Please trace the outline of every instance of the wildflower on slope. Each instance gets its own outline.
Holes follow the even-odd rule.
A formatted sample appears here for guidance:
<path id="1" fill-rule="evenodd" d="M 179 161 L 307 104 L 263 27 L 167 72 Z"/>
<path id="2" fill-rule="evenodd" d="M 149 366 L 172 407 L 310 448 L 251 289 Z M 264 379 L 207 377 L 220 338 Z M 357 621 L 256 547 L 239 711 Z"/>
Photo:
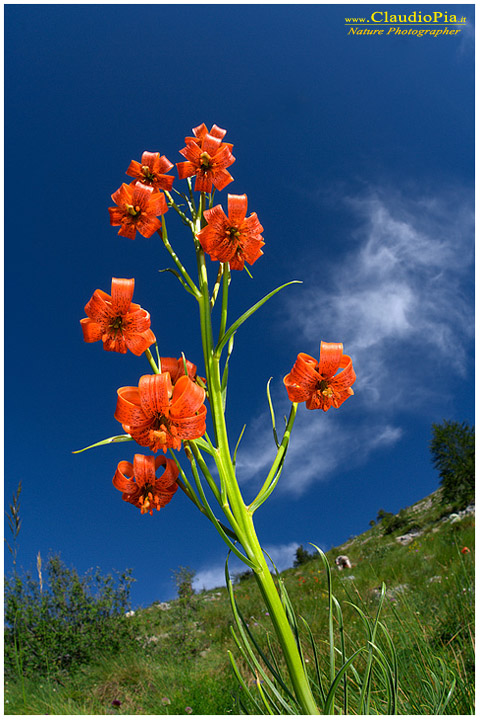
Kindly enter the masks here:
<path id="1" fill-rule="evenodd" d="M 165 214 L 168 209 L 164 194 L 160 192 L 154 192 L 154 188 L 138 182 L 132 185 L 123 184 L 111 197 L 118 207 L 109 207 L 111 226 L 122 226 L 117 234 L 134 240 L 137 231 L 145 237 L 150 238 L 161 226 L 161 222 L 157 216 Z"/>
<path id="2" fill-rule="evenodd" d="M 174 460 L 168 459 L 163 455 L 155 457 L 135 454 L 133 465 L 129 462 L 123 460 L 118 464 L 116 472 L 112 482 L 115 487 L 123 493 L 122 497 L 124 501 L 128 502 L 141 509 L 142 515 L 148 512 L 153 516 L 153 509 L 159 510 L 169 503 L 178 488 L 176 481 L 179 471 Z M 164 473 L 159 477 L 155 476 L 159 466 L 164 466 Z"/>
<path id="3" fill-rule="evenodd" d="M 145 151 L 142 155 L 141 162 L 132 160 L 125 174 L 137 179 L 143 185 L 151 186 L 155 190 L 171 190 L 174 181 L 174 177 L 165 174 L 173 167 L 173 163 L 168 160 L 165 155 L 160 156 L 159 152 L 151 152 Z"/>
<path id="4" fill-rule="evenodd" d="M 462 554 L 466 554 L 470 553 L 470 549 L 466 546 L 462 548 L 461 551 Z"/>
<path id="5" fill-rule="evenodd" d="M 117 406 L 114 416 L 122 425 L 126 433 L 130 434 L 137 443 L 155 452 L 161 449 L 165 452 L 167 448 L 180 449 L 182 440 L 199 438 L 206 432 L 206 408 L 204 404 L 205 390 L 184 375 L 179 378 L 173 386 L 169 372 L 164 372 L 156 375 L 145 375 L 140 378 L 138 387 L 123 387 L 118 390 Z"/>
<path id="6" fill-rule="evenodd" d="M 206 133 L 197 145 L 197 141 L 187 142 L 186 147 L 179 151 L 186 158 L 186 162 L 177 163 L 179 178 L 183 179 L 195 175 L 196 179 L 194 188 L 196 191 L 211 192 L 213 184 L 220 191 L 234 179 L 226 169 L 236 161 L 227 144 L 221 142 L 220 138 Z"/>
<path id="7" fill-rule="evenodd" d="M 326 411 L 332 406 L 337 408 L 349 397 L 354 394 L 351 388 L 356 378 L 350 357 L 343 354 L 343 343 L 329 343 L 321 341 L 320 358 L 318 362 L 312 357 L 304 353 L 300 353 L 291 371 L 284 379 L 289 399 L 293 402 L 306 402 L 307 409 L 321 409 Z M 338 368 L 343 369 L 336 375 Z"/>
<path id="8" fill-rule="evenodd" d="M 204 212 L 204 216 L 208 224 L 198 233 L 197 237 L 205 252 L 209 254 L 212 260 L 230 263 L 231 269 L 243 270 L 245 261 L 252 265 L 263 253 L 260 248 L 265 244 L 261 235 L 263 228 L 254 212 L 246 219 L 247 207 L 247 194 L 239 195 L 228 194 L 228 218 L 220 204 Z"/>
<path id="9" fill-rule="evenodd" d="M 80 320 L 85 342 L 92 343 L 102 339 L 104 350 L 125 353 L 128 349 L 139 357 L 155 340 L 155 336 L 150 327 L 150 314 L 139 305 L 131 302 L 133 296 L 135 279 L 112 278 L 111 289 L 111 296 L 98 288 L 84 308 L 88 317 Z"/>

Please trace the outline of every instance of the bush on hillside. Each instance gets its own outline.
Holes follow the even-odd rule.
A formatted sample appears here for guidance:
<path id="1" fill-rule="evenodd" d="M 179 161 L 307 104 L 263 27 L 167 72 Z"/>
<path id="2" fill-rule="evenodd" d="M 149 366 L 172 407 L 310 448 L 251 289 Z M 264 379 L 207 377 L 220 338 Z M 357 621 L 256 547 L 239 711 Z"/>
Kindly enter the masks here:
<path id="1" fill-rule="evenodd" d="M 444 420 L 442 424 L 433 424 L 430 448 L 434 466 L 439 471 L 442 494 L 442 500 L 444 504 L 453 504 L 458 509 L 465 507 L 474 499 L 475 479 L 475 429 L 467 424 Z"/>
<path id="2" fill-rule="evenodd" d="M 15 573 L 5 580 L 5 670 L 8 677 L 20 671 L 26 675 L 56 673 L 98 658 L 103 653 L 113 654 L 133 639 L 125 612 L 129 607 L 130 586 L 134 580 L 128 570 L 115 577 L 101 575 L 99 569 L 89 571 L 81 578 L 76 570 L 67 568 L 57 553 L 47 561 L 43 576 L 38 565 L 39 575 L 38 580 L 29 573 L 22 575 Z"/>
<path id="3" fill-rule="evenodd" d="M 172 571 L 174 580 L 177 588 L 178 598 L 188 601 L 192 598 L 195 593 L 193 586 L 193 581 L 197 572 L 189 567 L 179 566 L 178 569 Z"/>
<path id="4" fill-rule="evenodd" d="M 377 520 L 379 521 L 383 536 L 399 531 L 406 532 L 414 528 L 411 524 L 411 516 L 405 509 L 401 509 L 397 515 L 390 512 L 387 512 L 382 509 L 377 513 Z"/>

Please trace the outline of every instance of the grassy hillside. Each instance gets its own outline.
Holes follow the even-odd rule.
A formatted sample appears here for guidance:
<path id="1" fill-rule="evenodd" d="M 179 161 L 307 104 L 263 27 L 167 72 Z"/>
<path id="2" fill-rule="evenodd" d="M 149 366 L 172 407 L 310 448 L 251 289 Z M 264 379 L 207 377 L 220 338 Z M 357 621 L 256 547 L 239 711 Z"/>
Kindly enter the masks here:
<path id="1" fill-rule="evenodd" d="M 388 589 L 381 615 L 396 648 L 399 668 L 399 714 L 473 714 L 474 553 L 474 514 L 450 518 L 440 504 L 438 491 L 394 518 L 390 518 L 327 553 L 334 580 L 334 592 L 343 610 L 347 655 L 366 642 L 362 619 L 349 601 L 371 616 L 376 615 L 383 581 Z M 9 674 L 5 692 L 6 714 L 238 714 L 237 700 L 244 695 L 234 678 L 226 651 L 231 649 L 246 678 L 249 672 L 231 637 L 232 612 L 225 587 L 192 596 L 138 611 L 128 619 L 128 636 L 118 653 L 106 655 L 67 674 L 49 671 L 20 679 L 21 669 Z M 327 667 L 327 597 L 326 574 L 318 556 L 281 574 L 296 611 L 308 621 L 317 642 L 320 668 Z M 259 645 L 266 650 L 271 629 L 253 577 L 246 573 L 234 584 L 238 605 Z M 347 554 L 353 567 L 339 572 L 334 565 L 336 555 Z M 305 635 L 305 660 L 313 670 L 316 659 Z M 372 711 L 381 712 L 381 700 L 372 699 Z M 446 705 L 439 709 L 441 695 Z M 247 682 L 254 686 L 254 677 Z"/>

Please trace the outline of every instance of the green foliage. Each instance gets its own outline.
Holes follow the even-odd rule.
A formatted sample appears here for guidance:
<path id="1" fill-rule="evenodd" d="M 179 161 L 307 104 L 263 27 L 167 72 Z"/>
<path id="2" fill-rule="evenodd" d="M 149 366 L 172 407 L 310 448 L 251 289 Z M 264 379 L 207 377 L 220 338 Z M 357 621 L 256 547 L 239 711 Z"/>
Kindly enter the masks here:
<path id="1" fill-rule="evenodd" d="M 442 424 L 433 424 L 430 448 L 434 466 L 439 471 L 443 502 L 446 504 L 451 502 L 457 510 L 466 506 L 474 499 L 475 481 L 475 433 L 474 428 L 465 423 L 444 420 Z"/>
<path id="2" fill-rule="evenodd" d="M 296 549 L 294 563 L 294 567 L 297 567 L 310 561 L 313 559 L 314 555 L 312 554 L 301 545 Z"/>
<path id="3" fill-rule="evenodd" d="M 383 535 L 389 535 L 398 531 L 407 532 L 418 527 L 417 523 L 412 521 L 412 515 L 405 509 L 401 509 L 397 515 L 390 512 L 380 509 L 377 514 L 377 520 Z M 376 524 L 371 521 L 369 526 L 374 527 Z"/>
<path id="4" fill-rule="evenodd" d="M 173 577 L 177 588 L 178 598 L 188 600 L 195 594 L 192 583 L 196 573 L 194 570 L 188 567 L 179 566 L 179 568 L 173 571 Z"/>
<path id="5" fill-rule="evenodd" d="M 54 555 L 47 561 L 44 578 L 41 574 L 38 582 L 29 572 L 22 576 L 16 573 L 5 581 L 5 664 L 6 674 L 11 677 L 22 668 L 22 674 L 60 672 L 93 660 L 102 652 L 115 653 L 131 641 L 125 612 L 129 606 L 129 591 L 133 579 L 128 571 L 122 573 L 115 579 L 112 575 L 102 576 L 99 570 L 91 570 L 81 578 L 75 569 L 68 569 L 58 555 Z"/>
<path id="6" fill-rule="evenodd" d="M 368 619 L 373 632 L 383 581 L 387 586 L 379 621 L 388 631 L 394 645 L 398 668 L 398 715 L 474 714 L 474 517 L 467 517 L 456 523 L 440 522 L 439 491 L 407 511 L 425 532 L 405 547 L 375 526 L 346 546 L 337 547 L 326 553 L 332 570 L 333 591 L 343 612 L 341 617 L 334 605 L 333 623 L 336 673 L 358 648 L 367 645 L 370 631 L 358 609 Z M 127 618 L 135 644 L 122 647 L 117 654 L 106 653 L 60 676 L 61 684 L 51 675 L 47 681 L 34 675 L 27 677 L 23 695 L 20 680 L 7 678 L 6 694 L 8 714 L 102 715 L 106 714 L 183 715 L 187 713 L 209 715 L 239 714 L 248 704 L 245 691 L 238 686 L 226 651 L 232 651 L 241 676 L 249 676 L 249 667 L 231 636 L 232 612 L 225 587 L 194 594 L 191 604 L 177 598 L 163 608 L 155 604 Z M 319 557 L 297 569 L 288 569 L 280 574 L 297 615 L 305 662 L 313 684 L 318 685 L 317 667 L 325 691 L 330 684 L 329 621 L 330 609 L 325 567 Z M 266 657 L 273 650 L 280 673 L 285 677 L 285 670 L 255 578 L 250 573 L 234 586 L 236 604 L 248 627 L 243 626 L 250 643 L 250 631 Z M 359 701 L 369 659 L 365 649 L 352 662 L 335 690 L 334 713 L 341 713 L 346 674 L 349 702 Z M 392 663 L 393 655 L 382 627 L 377 624 L 374 653 Z M 385 687 L 387 667 L 375 661 L 372 666 L 373 689 Z M 334 569 L 335 556 L 347 553 L 355 566 L 347 575 Z M 388 712 L 379 694 L 370 693 L 370 714 Z M 300 616 L 308 622 L 317 651 L 315 655 L 307 628 Z M 247 689 L 255 691 L 256 679 L 250 674 Z M 268 703 L 271 691 L 263 681 L 261 687 Z M 119 707 L 111 706 L 114 699 L 122 703 Z M 461 554 L 466 545 L 471 553 Z"/>

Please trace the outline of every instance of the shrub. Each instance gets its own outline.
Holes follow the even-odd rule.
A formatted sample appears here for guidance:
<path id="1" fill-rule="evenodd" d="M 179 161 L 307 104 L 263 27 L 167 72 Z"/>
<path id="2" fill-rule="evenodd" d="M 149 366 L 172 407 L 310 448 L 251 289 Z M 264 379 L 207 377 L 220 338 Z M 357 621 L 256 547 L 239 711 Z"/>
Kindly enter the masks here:
<path id="1" fill-rule="evenodd" d="M 377 516 L 380 521 L 383 535 L 387 535 L 400 530 L 405 531 L 412 529 L 413 526 L 409 525 L 411 518 L 405 509 L 401 509 L 397 515 L 383 510 L 380 510 Z"/>
<path id="2" fill-rule="evenodd" d="M 97 659 L 99 654 L 115 652 L 132 640 L 128 622 L 124 613 L 129 607 L 129 592 L 133 579 L 128 570 L 116 577 L 101 575 L 99 569 L 89 571 L 81 578 L 76 570 L 67 568 L 57 553 L 47 561 L 44 576 L 39 583 L 29 572 L 21 576 L 16 573 L 5 581 L 5 672 L 10 675 L 21 669 L 26 675 L 43 674 L 67 670 L 82 663 Z"/>
<path id="3" fill-rule="evenodd" d="M 179 566 L 179 568 L 173 571 L 173 576 L 177 589 L 179 599 L 190 600 L 195 593 L 195 591 L 192 584 L 197 572 L 188 567 Z"/>
<path id="4" fill-rule="evenodd" d="M 444 420 L 442 424 L 432 424 L 432 436 L 430 447 L 434 466 L 439 472 L 442 491 L 442 500 L 444 504 L 452 504 L 457 508 L 466 507 L 474 498 L 475 472 L 475 429 L 467 424 Z"/>

